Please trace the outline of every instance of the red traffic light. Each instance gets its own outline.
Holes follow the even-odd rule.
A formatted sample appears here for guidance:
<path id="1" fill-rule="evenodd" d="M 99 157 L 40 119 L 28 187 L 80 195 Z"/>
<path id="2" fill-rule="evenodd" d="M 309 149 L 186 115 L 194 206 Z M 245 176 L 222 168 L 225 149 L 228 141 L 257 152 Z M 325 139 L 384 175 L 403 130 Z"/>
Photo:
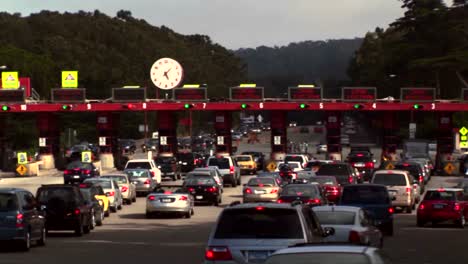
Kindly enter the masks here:
<path id="1" fill-rule="evenodd" d="M 122 105 L 122 106 L 124 109 L 128 109 L 131 110 L 136 108 L 137 107 L 133 104 L 130 103 L 126 104 Z"/>

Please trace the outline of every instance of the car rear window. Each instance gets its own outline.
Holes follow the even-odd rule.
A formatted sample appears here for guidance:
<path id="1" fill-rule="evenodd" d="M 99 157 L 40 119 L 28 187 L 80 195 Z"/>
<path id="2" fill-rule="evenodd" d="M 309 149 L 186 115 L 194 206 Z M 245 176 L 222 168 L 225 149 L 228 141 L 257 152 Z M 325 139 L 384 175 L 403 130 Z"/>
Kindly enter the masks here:
<path id="1" fill-rule="evenodd" d="M 102 187 L 104 189 L 108 189 L 112 188 L 111 182 L 109 181 L 92 180 L 91 181 L 87 180 L 84 181 L 87 182 L 91 182 L 97 185 Z"/>
<path id="2" fill-rule="evenodd" d="M 317 187 L 313 185 L 286 185 L 281 193 L 281 195 L 290 196 L 303 196 L 318 197 L 319 193 Z"/>
<path id="3" fill-rule="evenodd" d="M 205 177 L 191 177 L 187 179 L 186 178 L 185 185 L 212 185 L 216 184 L 216 183 L 213 178 L 204 176 Z"/>
<path id="4" fill-rule="evenodd" d="M 189 161 L 194 159 L 194 155 L 191 153 L 181 153 L 177 154 L 177 156 L 178 160 L 183 161 Z"/>
<path id="5" fill-rule="evenodd" d="M 371 262 L 369 258 L 366 255 L 358 253 L 352 253 L 332 252 L 328 253 L 320 252 L 312 252 L 310 253 L 304 253 L 288 254 L 276 255 L 269 258 L 266 264 L 281 264 L 285 263 L 292 264 L 301 264 L 305 263 L 310 264 L 370 264 Z"/>
<path id="6" fill-rule="evenodd" d="M 80 168 L 86 169 L 86 166 L 84 165 L 87 165 L 81 162 L 73 162 L 69 164 L 68 164 L 66 168 L 68 170 L 79 168 L 82 169 Z"/>
<path id="7" fill-rule="evenodd" d="M 246 161 L 251 161 L 252 159 L 251 157 L 243 156 L 239 156 L 235 158 L 237 159 L 236 160 L 241 162 Z"/>
<path id="8" fill-rule="evenodd" d="M 296 209 L 262 208 L 245 208 L 241 209 L 224 210 L 220 218 L 214 236 L 217 239 L 303 239 L 304 235 L 302 230 L 302 226 Z"/>
<path id="9" fill-rule="evenodd" d="M 256 178 L 250 179 L 248 183 L 247 184 L 248 186 L 257 187 L 271 187 L 275 186 L 275 181 L 273 178 L 269 178 L 264 177 L 260 178 Z"/>
<path id="10" fill-rule="evenodd" d="M 171 164 L 169 163 L 175 162 L 175 159 L 172 157 L 159 157 L 154 161 L 158 164 L 167 163 Z"/>
<path id="11" fill-rule="evenodd" d="M 225 158 L 211 158 L 210 160 L 209 158 L 208 166 L 216 166 L 220 169 L 229 169 L 230 167 L 229 163 L 229 159 Z"/>
<path id="12" fill-rule="evenodd" d="M 322 164 L 319 169 L 316 173 L 318 175 L 329 175 L 333 176 L 338 175 L 344 175 L 348 176 L 349 172 L 347 165 L 343 164 Z"/>
<path id="13" fill-rule="evenodd" d="M 316 210 L 318 211 L 314 211 L 318 218 L 319 218 L 319 222 L 323 225 L 354 225 L 356 213 L 355 212 L 339 211 L 320 211 Z"/>
<path id="14" fill-rule="evenodd" d="M 120 183 L 124 184 L 128 183 L 127 178 L 128 177 L 122 176 L 101 176 L 101 178 L 106 179 L 110 179 L 114 180 L 118 183 Z"/>
<path id="15" fill-rule="evenodd" d="M 147 169 L 151 169 L 151 167 L 150 162 L 129 162 L 127 165 L 126 169 L 133 169 L 138 168 Z"/>
<path id="16" fill-rule="evenodd" d="M 72 188 L 57 187 L 53 188 L 54 187 L 49 187 L 47 188 L 40 188 L 38 192 L 38 196 L 37 198 L 40 203 L 47 203 L 52 200 L 60 200 L 66 203 L 69 203 L 74 201 L 74 192 Z"/>
<path id="17" fill-rule="evenodd" d="M 312 177 L 308 179 L 310 182 L 314 182 L 318 183 L 322 185 L 337 185 L 337 183 L 336 178 L 328 177 Z"/>
<path id="18" fill-rule="evenodd" d="M 388 191 L 385 187 L 375 186 L 354 186 L 352 187 L 346 187 L 344 188 L 341 200 L 341 204 L 388 204 L 390 200 L 389 199 Z"/>
<path id="19" fill-rule="evenodd" d="M 380 184 L 388 186 L 406 186 L 407 184 L 406 180 L 406 176 L 402 174 L 392 174 L 388 173 L 390 174 L 375 174 L 372 180 L 372 183 L 376 184 Z"/>
<path id="20" fill-rule="evenodd" d="M 149 171 L 145 170 L 128 170 L 130 171 L 125 171 L 125 173 L 131 177 L 139 177 L 144 178 L 149 177 Z"/>
<path id="21" fill-rule="evenodd" d="M 364 157 L 352 156 L 354 157 L 350 157 L 348 158 L 349 162 L 354 162 L 352 163 L 359 162 L 368 162 L 373 161 L 368 157 L 366 157 L 362 156 Z"/>
<path id="22" fill-rule="evenodd" d="M 300 162 L 300 163 L 304 162 L 302 157 L 300 156 L 286 156 L 284 160 L 286 162 L 293 161 Z"/>
<path id="23" fill-rule="evenodd" d="M 5 193 L 1 193 L 0 196 L 0 211 L 5 212 L 14 211 L 18 210 L 18 204 L 17 197 L 15 194 Z"/>
<path id="24" fill-rule="evenodd" d="M 398 165 L 395 165 L 395 170 L 403 170 L 407 171 L 412 175 L 415 177 L 418 177 L 420 172 L 420 168 L 419 165 L 413 165 L 405 166 L 400 164 L 396 164 Z"/>
<path id="25" fill-rule="evenodd" d="M 454 201 L 456 196 L 455 193 L 456 192 L 446 191 L 427 191 L 427 192 L 424 198 L 425 201 L 440 200 L 450 201 Z"/>

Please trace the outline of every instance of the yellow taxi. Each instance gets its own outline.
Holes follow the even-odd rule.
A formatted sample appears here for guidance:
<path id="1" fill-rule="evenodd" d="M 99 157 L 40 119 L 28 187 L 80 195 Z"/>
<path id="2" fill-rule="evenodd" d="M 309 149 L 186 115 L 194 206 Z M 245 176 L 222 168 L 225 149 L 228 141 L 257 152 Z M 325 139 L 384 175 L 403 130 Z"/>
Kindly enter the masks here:
<path id="1" fill-rule="evenodd" d="M 86 189 L 96 198 L 103 209 L 104 215 L 105 216 L 109 216 L 110 214 L 110 202 L 104 191 L 101 186 L 90 183 L 81 183 L 79 186 L 81 190 Z"/>
<path id="2" fill-rule="evenodd" d="M 249 173 L 252 174 L 256 174 L 257 170 L 257 165 L 252 156 L 250 155 L 237 155 L 233 157 L 236 161 L 240 169 L 241 173 L 241 174 L 245 174 Z"/>

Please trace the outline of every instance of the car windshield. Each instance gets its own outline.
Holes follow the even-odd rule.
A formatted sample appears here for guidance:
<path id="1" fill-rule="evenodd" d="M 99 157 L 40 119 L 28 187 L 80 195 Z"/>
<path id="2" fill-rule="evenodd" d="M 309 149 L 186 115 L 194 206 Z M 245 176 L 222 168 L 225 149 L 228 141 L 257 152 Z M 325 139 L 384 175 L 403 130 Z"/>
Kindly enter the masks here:
<path id="1" fill-rule="evenodd" d="M 380 184 L 388 186 L 406 186 L 407 184 L 406 180 L 406 176 L 402 174 L 395 174 L 389 173 L 387 174 L 375 174 L 372 180 L 372 183 L 376 184 Z"/>
<path id="2" fill-rule="evenodd" d="M 333 176 L 338 175 L 348 175 L 349 173 L 348 166 L 344 164 L 322 164 L 319 169 L 316 173 L 318 175 L 329 175 Z"/>
<path id="3" fill-rule="evenodd" d="M 239 156 L 235 158 L 237 159 L 236 160 L 240 162 L 249 161 L 253 160 L 252 159 L 251 157 L 247 156 Z"/>
<path id="4" fill-rule="evenodd" d="M 317 188 L 313 185 L 288 185 L 286 186 L 285 186 L 281 194 L 281 195 L 288 196 L 303 196 L 314 197 L 318 197 L 319 193 Z"/>
<path id="5" fill-rule="evenodd" d="M 341 204 L 388 204 L 390 201 L 387 189 L 382 186 L 351 186 L 348 188 L 346 187 L 344 188 L 341 200 Z"/>
<path id="6" fill-rule="evenodd" d="M 316 210 L 315 213 L 319 219 L 319 222 L 323 225 L 354 225 L 355 223 L 355 218 L 356 214 L 355 212 L 341 211 L 326 211 Z"/>
<path id="7" fill-rule="evenodd" d="M 185 184 L 186 185 L 212 185 L 216 184 L 215 180 L 213 178 L 204 176 L 205 177 L 191 177 L 186 179 Z"/>
<path id="8" fill-rule="evenodd" d="M 15 194 L 5 193 L 0 193 L 0 211 L 5 212 L 14 211 L 18 210 L 18 204 L 17 197 Z"/>
<path id="9" fill-rule="evenodd" d="M 285 264 L 283 263 L 292 264 L 355 264 L 371 264 L 370 259 L 366 255 L 359 253 L 329 252 L 308 252 L 306 253 L 283 254 L 270 257 L 264 264 Z"/>
<path id="10" fill-rule="evenodd" d="M 126 168 L 129 169 L 139 168 L 144 169 L 151 169 L 151 165 L 150 162 L 130 162 L 128 163 Z"/>
<path id="11" fill-rule="evenodd" d="M 112 186 L 110 181 L 96 180 L 85 180 L 85 182 L 90 182 L 102 187 L 104 189 L 111 189 Z"/>
<path id="12" fill-rule="evenodd" d="M 127 177 L 126 176 L 114 175 L 110 175 L 108 176 L 101 176 L 101 178 L 106 179 L 110 179 L 114 180 L 118 183 L 120 183 L 124 184 L 128 183 Z"/>
<path id="13" fill-rule="evenodd" d="M 328 177 L 310 177 L 309 180 L 309 182 L 314 182 L 318 183 L 322 185 L 337 185 L 337 183 L 336 178 Z"/>
<path id="14" fill-rule="evenodd" d="M 214 237 L 217 239 L 303 239 L 304 235 L 302 230 L 302 226 L 297 212 L 295 208 L 285 209 L 261 207 L 257 207 L 255 208 L 248 208 L 224 210 L 220 218 L 219 223 L 216 229 Z"/>
<path id="15" fill-rule="evenodd" d="M 295 169 L 300 168 L 300 164 L 298 163 L 293 162 L 291 163 L 287 163 L 287 166 L 288 164 L 290 168 Z"/>
<path id="16" fill-rule="evenodd" d="M 271 187 L 275 186 L 275 180 L 272 178 L 267 178 L 264 177 L 260 178 L 256 178 L 250 179 L 248 183 L 247 184 L 248 186 L 257 187 Z"/>
<path id="17" fill-rule="evenodd" d="M 427 191 L 427 192 L 424 198 L 425 201 L 432 201 L 439 200 L 450 201 L 454 201 L 456 197 L 455 194 L 455 192 L 438 190 L 436 191 Z"/>
<path id="18" fill-rule="evenodd" d="M 210 158 L 208 164 L 208 166 L 216 166 L 220 169 L 229 169 L 230 167 L 229 163 L 229 159 L 225 158 Z"/>
<path id="19" fill-rule="evenodd" d="M 279 174 L 277 173 L 263 172 L 259 172 L 261 173 L 258 173 L 257 177 L 279 177 Z"/>
<path id="20" fill-rule="evenodd" d="M 125 173 L 131 177 L 141 178 L 145 178 L 149 177 L 149 173 L 150 174 L 148 170 L 126 170 Z"/>

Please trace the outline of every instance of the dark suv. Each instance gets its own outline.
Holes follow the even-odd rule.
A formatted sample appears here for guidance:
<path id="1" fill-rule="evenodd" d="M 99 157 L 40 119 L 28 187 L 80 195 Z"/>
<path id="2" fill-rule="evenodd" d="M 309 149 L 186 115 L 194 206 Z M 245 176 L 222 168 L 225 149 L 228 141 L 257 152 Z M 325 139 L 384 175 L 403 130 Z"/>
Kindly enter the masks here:
<path id="1" fill-rule="evenodd" d="M 334 163 L 322 164 L 316 173 L 317 176 L 334 176 L 340 185 L 343 186 L 349 184 L 353 184 L 358 183 L 359 180 L 353 172 L 353 170 L 349 164 L 341 162 L 338 162 Z"/>
<path id="2" fill-rule="evenodd" d="M 155 158 L 155 163 L 160 170 L 161 172 L 161 176 L 162 178 L 166 178 L 168 177 L 175 181 L 176 180 L 181 178 L 180 174 L 181 172 L 181 164 L 178 164 L 175 157 L 169 156 L 159 156 Z"/>
<path id="3" fill-rule="evenodd" d="M 372 156 L 373 155 L 369 152 L 352 152 L 347 156 L 347 161 L 352 167 L 357 169 L 362 176 L 363 180 L 365 181 L 369 181 L 371 177 L 375 167 L 375 161 Z"/>
<path id="4" fill-rule="evenodd" d="M 64 183 L 80 183 L 84 181 L 84 180 L 88 178 L 92 178 L 100 175 L 99 168 L 95 167 L 93 163 L 84 163 L 80 161 L 75 161 L 67 165 L 66 169 L 64 171 Z"/>
<path id="5" fill-rule="evenodd" d="M 181 173 L 187 173 L 193 170 L 197 165 L 195 154 L 191 152 L 180 152 L 182 153 L 177 153 L 177 155 L 176 157 L 179 164 Z"/>
<path id="6" fill-rule="evenodd" d="M 37 189 L 37 199 L 40 207 L 44 209 L 46 213 L 46 230 L 74 230 L 76 235 L 80 236 L 84 233 L 89 233 L 93 226 L 91 212 L 92 214 L 91 205 L 87 202 L 86 202 L 78 186 L 72 185 L 57 184 L 55 185 L 43 185 Z"/>

